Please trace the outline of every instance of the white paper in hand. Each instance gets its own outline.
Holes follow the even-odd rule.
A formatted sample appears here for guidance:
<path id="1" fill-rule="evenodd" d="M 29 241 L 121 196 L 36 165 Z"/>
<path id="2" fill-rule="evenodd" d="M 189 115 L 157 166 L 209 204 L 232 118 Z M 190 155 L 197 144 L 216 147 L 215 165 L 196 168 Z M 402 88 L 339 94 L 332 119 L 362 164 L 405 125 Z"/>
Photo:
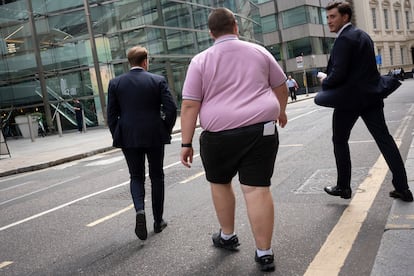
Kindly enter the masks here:
<path id="1" fill-rule="evenodd" d="M 322 72 L 318 72 L 317 77 L 317 78 L 322 79 L 326 78 L 327 76 L 328 75 Z"/>

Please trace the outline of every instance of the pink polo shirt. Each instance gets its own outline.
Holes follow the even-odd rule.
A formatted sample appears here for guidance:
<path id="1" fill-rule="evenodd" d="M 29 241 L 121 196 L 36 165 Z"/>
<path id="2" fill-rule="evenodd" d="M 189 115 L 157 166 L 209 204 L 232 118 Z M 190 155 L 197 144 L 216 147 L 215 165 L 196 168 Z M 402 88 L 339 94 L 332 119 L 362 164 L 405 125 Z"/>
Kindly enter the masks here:
<path id="1" fill-rule="evenodd" d="M 199 116 L 201 127 L 206 130 L 214 132 L 246 126 L 262 122 L 277 120 L 280 112 L 280 105 L 272 89 L 285 83 L 286 77 L 282 69 L 272 55 L 263 47 L 252 43 L 239 40 L 236 35 L 225 35 L 216 40 L 213 46 L 193 57 L 188 69 L 182 92 L 182 99 L 200 101 L 201 105 Z"/>

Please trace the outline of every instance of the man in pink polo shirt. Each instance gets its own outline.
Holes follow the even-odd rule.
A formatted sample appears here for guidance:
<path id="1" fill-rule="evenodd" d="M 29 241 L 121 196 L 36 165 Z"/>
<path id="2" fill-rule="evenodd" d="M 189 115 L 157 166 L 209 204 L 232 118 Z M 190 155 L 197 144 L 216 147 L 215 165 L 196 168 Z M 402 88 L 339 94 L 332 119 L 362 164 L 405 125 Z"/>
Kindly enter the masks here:
<path id="1" fill-rule="evenodd" d="M 279 141 L 275 120 L 283 128 L 287 122 L 285 110 L 288 97 L 285 74 L 272 55 L 264 47 L 238 39 L 238 27 L 234 14 L 226 8 L 217 8 L 210 13 L 208 20 L 210 34 L 215 41 L 214 45 L 194 57 L 188 69 L 183 89 L 183 99 L 181 111 L 182 143 L 181 162 L 189 168 L 193 159 L 192 141 L 198 116 L 204 130 L 200 137 L 200 153 L 207 179 L 210 183 L 215 210 L 221 229 L 212 238 L 214 246 L 234 251 L 239 245 L 238 237 L 235 233 L 235 197 L 231 182 L 233 177 L 238 173 L 247 208 L 248 215 L 256 245 L 255 259 L 262 271 L 271 271 L 275 269 L 273 252 L 271 246 L 274 221 L 274 207 L 270 188 Z"/>

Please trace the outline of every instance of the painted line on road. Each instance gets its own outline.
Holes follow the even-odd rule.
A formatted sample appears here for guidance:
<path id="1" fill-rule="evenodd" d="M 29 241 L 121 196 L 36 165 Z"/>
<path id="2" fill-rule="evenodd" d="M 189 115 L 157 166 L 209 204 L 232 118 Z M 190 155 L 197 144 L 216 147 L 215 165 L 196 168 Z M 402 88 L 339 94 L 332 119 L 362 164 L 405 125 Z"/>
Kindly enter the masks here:
<path id="1" fill-rule="evenodd" d="M 279 145 L 279 147 L 303 147 L 303 144 L 288 144 L 286 145 Z"/>
<path id="2" fill-rule="evenodd" d="M 9 265 L 13 264 L 13 262 L 11 261 L 3 261 L 5 262 L 1 262 L 0 265 L 0 269 L 1 269 Z"/>
<path id="3" fill-rule="evenodd" d="M 21 224 L 28 221 L 38 218 L 42 216 L 53 212 L 78 202 L 92 197 L 100 194 L 120 187 L 129 184 L 129 181 L 127 181 L 122 183 L 108 188 L 88 195 L 82 197 L 69 202 L 63 204 L 53 208 L 37 214 L 26 218 L 8 225 L 4 226 L 0 228 L 0 232 L 2 231 Z"/>
<path id="4" fill-rule="evenodd" d="M 108 220 L 117 216 L 133 208 L 134 206 L 132 203 L 131 205 L 125 208 L 113 213 L 106 216 L 97 220 L 86 225 L 87 227 L 91 227 L 96 226 L 96 225 Z M 173 163 L 163 167 L 165 169 L 181 164 L 181 162 L 180 161 Z M 150 176 L 149 175 L 147 172 L 146 177 Z M 194 158 L 198 156 L 200 155 L 195 155 Z"/>
<path id="5" fill-rule="evenodd" d="M 304 275 L 306 276 L 321 275 L 338 275 L 340 271 L 365 220 L 369 210 L 385 178 L 388 171 L 388 167 L 382 155 L 381 155 L 369 172 L 369 176 L 360 184 L 359 189 L 366 192 L 356 193 L 346 209 L 344 211 L 338 222 L 329 235 L 320 250 L 311 263 Z"/>
<path id="6" fill-rule="evenodd" d="M 341 269 L 364 222 L 376 196 L 387 174 L 389 169 L 382 155 L 380 155 L 373 167 L 369 171 L 368 176 L 359 186 L 360 190 L 365 191 L 360 193 L 356 193 L 347 207 L 344 211 L 338 222 L 332 230 L 318 253 L 308 267 L 304 275 L 305 276 L 330 275 L 338 275 Z M 401 147 L 401 139 L 404 135 L 412 118 L 411 115 L 405 117 L 396 132 L 397 146 Z M 412 114 L 414 105 L 411 105 L 408 114 Z"/>
<path id="7" fill-rule="evenodd" d="M 205 175 L 205 171 L 203 171 L 201 172 L 196 174 L 178 183 L 183 184 L 184 184 L 189 182 L 202 176 Z"/>
<path id="8" fill-rule="evenodd" d="M 0 193 L 1 192 L 9 190 L 22 186 L 32 183 L 34 182 L 32 181 L 28 181 L 17 185 L 12 186 L 2 189 L 0 189 Z"/>
<path id="9" fill-rule="evenodd" d="M 1 202 L 0 201 L 0 206 L 5 204 L 22 198 L 38 193 L 49 189 L 66 183 L 76 179 L 80 178 L 80 176 L 76 176 L 76 177 L 71 178 L 57 183 L 41 189 L 37 190 L 34 191 L 17 197 Z"/>
<path id="10" fill-rule="evenodd" d="M 96 226 L 96 225 L 106 221 L 110 219 L 134 208 L 134 205 L 132 204 L 127 207 L 111 214 L 104 217 L 88 224 L 85 226 L 90 227 Z"/>
<path id="11" fill-rule="evenodd" d="M 124 160 L 124 156 L 117 156 L 112 158 L 99 160 L 92 162 L 89 163 L 85 165 L 86 167 L 91 166 L 100 166 L 112 164 L 120 161 Z"/>
<path id="12" fill-rule="evenodd" d="M 291 119 L 288 119 L 288 122 L 290 122 L 298 119 L 313 113 L 318 111 L 321 110 L 322 110 L 322 108 L 318 108 L 318 109 L 313 110 L 306 113 L 300 115 Z"/>
<path id="13" fill-rule="evenodd" d="M 42 216 L 53 212 L 61 209 L 70 205 L 78 202 L 92 197 L 111 190 L 124 186 L 130 183 L 130 181 L 125 181 L 125 182 L 94 193 L 90 194 L 74 200 L 55 207 L 53 208 L 37 214 L 26 218 L 4 226 L 0 228 L 0 232 L 2 231 L 21 224 L 28 221 L 38 218 Z M 164 166 L 164 170 L 182 163 L 180 161 Z M 200 155 L 195 155 L 194 158 L 198 156 Z"/>

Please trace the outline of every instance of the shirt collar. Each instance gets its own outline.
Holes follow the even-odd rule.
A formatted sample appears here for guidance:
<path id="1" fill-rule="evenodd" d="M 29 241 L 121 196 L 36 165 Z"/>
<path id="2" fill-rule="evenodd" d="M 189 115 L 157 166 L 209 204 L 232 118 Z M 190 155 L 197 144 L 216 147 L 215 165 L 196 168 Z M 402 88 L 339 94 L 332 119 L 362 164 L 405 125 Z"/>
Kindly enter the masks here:
<path id="1" fill-rule="evenodd" d="M 352 24 L 349 22 L 347 23 L 337 32 L 336 37 L 338 37 L 346 27 L 350 26 Z"/>
<path id="2" fill-rule="evenodd" d="M 131 70 L 138 69 L 142 69 L 143 71 L 143 68 L 139 66 L 134 66 L 129 69 Z"/>
<path id="3" fill-rule="evenodd" d="M 237 40 L 239 39 L 237 35 L 230 34 L 228 35 L 223 35 L 221 36 L 215 40 L 214 45 L 220 43 L 225 42 L 223 41 L 233 40 Z"/>

